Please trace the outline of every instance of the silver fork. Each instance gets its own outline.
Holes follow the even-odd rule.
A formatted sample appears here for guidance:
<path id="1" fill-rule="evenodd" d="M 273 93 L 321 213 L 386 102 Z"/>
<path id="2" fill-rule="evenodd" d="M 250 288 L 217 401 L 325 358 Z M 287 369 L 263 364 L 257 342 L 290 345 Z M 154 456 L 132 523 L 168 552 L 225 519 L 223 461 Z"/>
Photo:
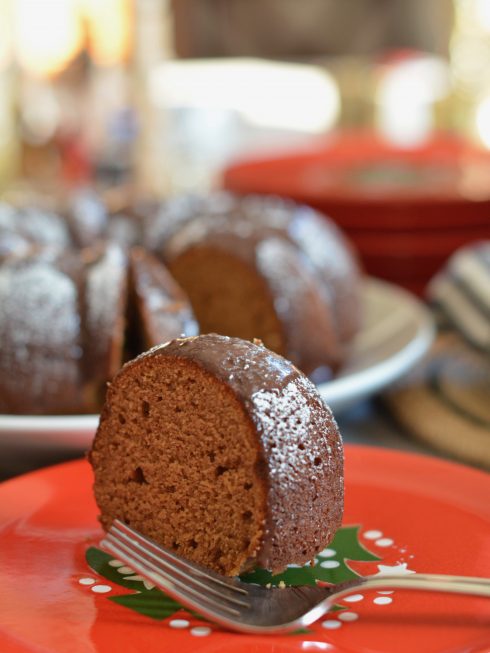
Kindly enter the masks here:
<path id="1" fill-rule="evenodd" d="M 329 611 L 338 600 L 357 591 L 404 589 L 457 593 L 490 597 L 490 579 L 417 573 L 406 576 L 387 575 L 362 577 L 332 586 L 307 586 L 280 588 L 274 587 L 268 588 L 223 576 L 198 564 L 189 561 L 161 547 L 122 522 L 116 520 L 101 542 L 100 546 L 181 604 L 214 622 L 231 630 L 259 634 L 285 633 L 308 626 Z"/>

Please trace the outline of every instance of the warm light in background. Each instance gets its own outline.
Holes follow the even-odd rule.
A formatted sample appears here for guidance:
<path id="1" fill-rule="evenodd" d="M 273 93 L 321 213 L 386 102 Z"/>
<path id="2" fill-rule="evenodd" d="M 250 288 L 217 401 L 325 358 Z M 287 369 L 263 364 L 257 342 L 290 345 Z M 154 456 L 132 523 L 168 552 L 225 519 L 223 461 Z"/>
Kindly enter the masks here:
<path id="1" fill-rule="evenodd" d="M 54 74 L 61 71 L 71 59 L 75 56 L 82 46 L 83 36 L 82 24 L 78 13 L 77 0 L 14 0 L 13 5 L 13 16 L 15 40 L 15 53 L 20 64 L 31 73 L 42 76 Z"/>
<path id="2" fill-rule="evenodd" d="M 490 149 L 490 97 L 486 97 L 478 106 L 476 112 L 476 124 L 478 135 L 485 147 Z"/>
<path id="3" fill-rule="evenodd" d="M 390 141 L 402 146 L 414 146 L 424 141 L 430 134 L 434 125 L 434 103 L 446 97 L 450 91 L 449 66 L 443 59 L 429 56 L 418 56 L 390 65 L 380 79 L 376 95 L 377 105 L 377 126 L 381 133 Z"/>
<path id="4" fill-rule="evenodd" d="M 0 70 L 8 64 L 11 58 L 12 39 L 9 27 L 11 23 L 10 12 L 10 8 L 9 4 L 0 0 Z"/>
<path id="5" fill-rule="evenodd" d="M 131 42 L 132 4 L 131 0 L 79 0 L 83 12 L 88 23 L 90 48 L 91 54 L 95 62 L 101 65 L 113 65 L 124 60 L 128 54 Z"/>
<path id="6" fill-rule="evenodd" d="M 131 14 L 131 0 L 0 0 L 3 6 L 11 4 L 15 51 L 17 58 L 22 67 L 31 73 L 42 77 L 54 75 L 62 71 L 84 46 L 88 46 L 93 60 L 102 65 L 111 65 L 121 61 L 126 57 L 130 46 Z"/>
<path id="7" fill-rule="evenodd" d="M 490 0 L 476 0 L 476 12 L 478 20 L 482 27 L 490 32 Z"/>
<path id="8" fill-rule="evenodd" d="M 208 188 L 216 183 L 223 166 L 231 159 L 246 152 L 278 151 L 309 140 L 327 132 L 337 124 L 340 112 L 340 96 L 337 84 L 329 72 L 317 65 L 292 64 L 249 58 L 231 58 L 218 60 L 168 60 L 158 64 L 150 71 L 148 92 L 157 125 L 151 135 L 155 150 L 152 174 L 161 188 L 164 173 L 162 162 L 172 161 L 171 173 L 166 167 L 168 192 L 177 192 Z"/>
<path id="9" fill-rule="evenodd" d="M 185 107 L 234 111 L 250 124 L 262 127 L 320 133 L 330 129 L 336 122 L 340 109 L 340 99 L 337 84 L 329 73 L 317 67 L 299 64 L 276 63 L 250 59 L 228 59 L 220 61 L 180 61 L 166 62 L 152 72 L 150 79 L 150 92 L 157 105 L 167 107 Z"/>
<path id="10" fill-rule="evenodd" d="M 450 51 L 451 71 L 457 95 L 472 100 L 482 93 L 486 96 L 485 84 L 487 84 L 488 72 L 490 65 L 490 0 L 454 0 L 455 16 L 455 22 L 450 45 Z"/>

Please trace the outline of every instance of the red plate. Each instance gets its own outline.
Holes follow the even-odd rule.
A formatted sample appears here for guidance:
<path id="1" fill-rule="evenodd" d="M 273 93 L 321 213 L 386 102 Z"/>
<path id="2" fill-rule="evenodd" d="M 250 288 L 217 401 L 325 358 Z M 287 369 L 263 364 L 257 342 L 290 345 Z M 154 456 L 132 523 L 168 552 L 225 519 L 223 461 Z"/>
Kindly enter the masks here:
<path id="1" fill-rule="evenodd" d="M 133 610 L 149 592 L 126 568 L 106 565 L 103 577 L 87 565 L 86 554 L 89 548 L 91 563 L 97 568 L 97 553 L 92 547 L 101 536 L 91 492 L 92 474 L 86 461 L 78 461 L 42 470 L 0 485 L 0 653 L 94 653 L 179 651 L 261 652 L 326 651 L 333 653 L 453 653 L 460 651 L 479 653 L 490 652 L 490 604 L 489 599 L 397 591 L 391 594 L 367 593 L 357 601 L 344 601 L 345 610 L 329 614 L 306 633 L 274 637 L 247 636 L 225 632 L 181 611 L 158 621 Z M 476 470 L 430 458 L 377 449 L 346 446 L 346 525 L 360 528 L 344 528 L 335 545 L 340 550 L 324 554 L 332 574 L 348 569 L 343 558 L 356 558 L 347 565 L 359 573 L 375 573 L 387 567 L 414 571 L 490 576 L 490 476 Z M 374 561 L 368 550 L 380 558 Z"/>

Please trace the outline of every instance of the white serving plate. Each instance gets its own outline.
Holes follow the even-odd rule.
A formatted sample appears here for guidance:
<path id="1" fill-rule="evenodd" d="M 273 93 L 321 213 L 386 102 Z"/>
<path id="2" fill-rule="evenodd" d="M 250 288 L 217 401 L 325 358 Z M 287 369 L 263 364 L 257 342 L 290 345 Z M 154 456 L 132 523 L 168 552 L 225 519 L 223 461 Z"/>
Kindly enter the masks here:
<path id="1" fill-rule="evenodd" d="M 355 403 L 376 393 L 404 375 L 425 355 L 433 341 L 435 333 L 435 327 L 431 312 L 419 299 L 399 286 L 378 279 L 368 278 L 364 288 L 364 325 L 355 340 L 349 360 L 335 379 L 317 386 L 321 395 L 334 412 L 339 412 Z"/>
<path id="2" fill-rule="evenodd" d="M 434 337 L 434 327 L 430 312 L 422 302 L 404 290 L 392 284 L 374 279 L 367 279 L 364 289 L 365 315 L 364 326 L 354 342 L 351 356 L 339 375 L 334 380 L 318 385 L 320 394 L 336 413 L 377 392 L 402 376 L 419 361 L 427 351 Z M 98 415 L 66 416 L 24 416 L 0 415 L 0 445 L 9 445 L 63 452 L 83 452 L 89 447 L 98 423 Z"/>

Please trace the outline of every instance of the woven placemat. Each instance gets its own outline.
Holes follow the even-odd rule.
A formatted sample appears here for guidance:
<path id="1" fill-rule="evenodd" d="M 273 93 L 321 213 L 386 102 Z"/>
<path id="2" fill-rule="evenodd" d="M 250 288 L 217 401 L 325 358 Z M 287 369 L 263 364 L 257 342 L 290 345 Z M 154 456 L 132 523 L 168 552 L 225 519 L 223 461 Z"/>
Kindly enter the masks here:
<path id="1" fill-rule="evenodd" d="M 411 373 L 384 395 L 384 401 L 395 418 L 406 430 L 420 440 L 441 452 L 460 461 L 490 469 L 490 357 L 468 346 L 464 340 L 454 332 L 447 332 L 439 335 L 425 360 Z"/>

